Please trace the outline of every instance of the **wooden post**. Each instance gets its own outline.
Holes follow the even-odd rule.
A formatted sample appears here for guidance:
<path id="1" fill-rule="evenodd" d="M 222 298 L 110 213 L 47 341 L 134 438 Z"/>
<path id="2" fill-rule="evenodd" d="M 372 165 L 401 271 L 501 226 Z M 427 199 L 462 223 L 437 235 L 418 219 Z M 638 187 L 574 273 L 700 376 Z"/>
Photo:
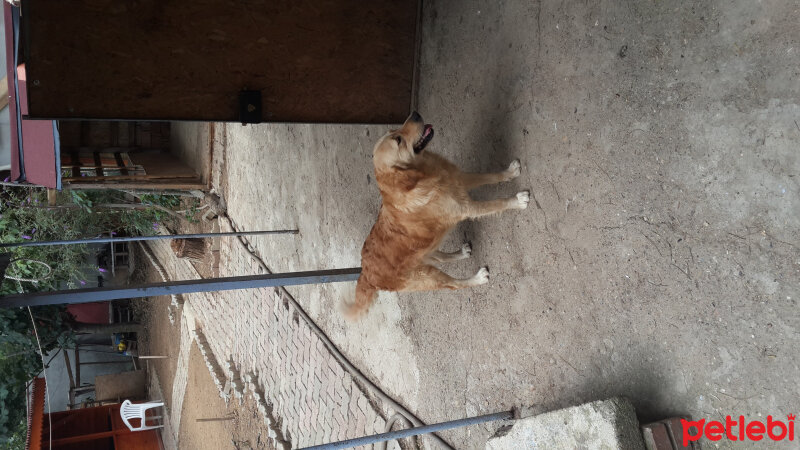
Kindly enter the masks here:
<path id="1" fill-rule="evenodd" d="M 0 110 L 8 106 L 9 102 L 9 90 L 7 76 L 0 81 Z"/>
<path id="2" fill-rule="evenodd" d="M 79 355 L 79 345 L 77 344 L 76 343 L 74 351 L 75 355 L 75 377 L 76 387 L 80 387 L 81 385 L 80 367 L 81 365 Z"/>
<path id="3" fill-rule="evenodd" d="M 65 365 L 69 380 L 69 383 L 70 389 L 76 387 L 75 381 L 74 378 L 71 367 L 70 359 L 69 358 L 68 353 L 65 349 L 63 352 L 65 360 Z"/>
<path id="4" fill-rule="evenodd" d="M 53 189 L 47 189 L 47 192 L 48 206 L 56 206 L 57 200 L 57 190 Z"/>

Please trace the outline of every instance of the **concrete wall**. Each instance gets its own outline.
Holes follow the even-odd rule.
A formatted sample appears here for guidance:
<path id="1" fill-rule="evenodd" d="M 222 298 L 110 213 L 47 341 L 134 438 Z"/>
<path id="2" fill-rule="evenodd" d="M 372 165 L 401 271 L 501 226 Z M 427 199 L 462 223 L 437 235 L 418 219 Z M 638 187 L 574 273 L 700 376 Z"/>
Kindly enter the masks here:
<path id="1" fill-rule="evenodd" d="M 46 372 L 47 382 L 52 411 L 66 411 L 69 400 L 69 379 L 63 355 L 57 355 L 50 364 Z M 81 381 L 85 384 L 94 384 L 94 378 L 99 375 L 103 375 L 133 370 L 133 363 L 119 364 L 85 365 L 81 367 Z M 81 362 L 131 360 L 131 358 L 109 353 L 98 353 L 81 348 L 80 353 Z M 73 375 L 75 370 L 75 356 L 73 350 L 67 350 L 70 359 Z M 94 398 L 94 392 L 76 397 L 76 403 L 89 398 Z M 98 346 L 92 346 L 91 349 L 112 352 L 109 336 L 109 345 L 106 349 Z M 54 350 L 46 356 L 45 361 L 49 360 L 58 351 Z"/>

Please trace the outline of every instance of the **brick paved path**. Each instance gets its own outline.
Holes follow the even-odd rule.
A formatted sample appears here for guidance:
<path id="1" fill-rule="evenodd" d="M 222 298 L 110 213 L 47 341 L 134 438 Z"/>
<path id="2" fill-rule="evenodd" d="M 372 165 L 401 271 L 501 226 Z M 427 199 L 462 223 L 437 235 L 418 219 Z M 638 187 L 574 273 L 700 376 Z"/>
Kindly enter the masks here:
<path id="1" fill-rule="evenodd" d="M 225 385 L 229 383 L 235 397 L 248 392 L 256 397 L 267 424 L 274 430 L 270 434 L 278 443 L 298 447 L 324 443 L 384 431 L 385 421 L 379 400 L 372 397 L 347 373 L 303 319 L 298 316 L 282 289 L 260 289 L 184 295 L 190 314 L 184 313 L 182 322 L 194 316 L 194 326 L 190 325 L 212 373 L 222 389 L 221 394 L 227 396 Z M 232 239 L 221 242 L 220 255 L 220 276 L 235 276 L 259 273 L 260 268 L 248 252 Z M 198 274 L 188 262 L 176 259 L 164 240 L 150 246 L 173 279 L 199 278 Z"/>

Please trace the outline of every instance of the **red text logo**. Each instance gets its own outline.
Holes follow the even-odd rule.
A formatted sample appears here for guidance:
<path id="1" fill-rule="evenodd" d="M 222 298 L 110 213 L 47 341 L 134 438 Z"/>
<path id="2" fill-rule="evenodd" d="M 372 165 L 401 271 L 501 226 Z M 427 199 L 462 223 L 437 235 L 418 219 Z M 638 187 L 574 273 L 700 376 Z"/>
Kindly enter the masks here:
<path id="1" fill-rule="evenodd" d="M 726 416 L 725 422 L 700 420 L 692 421 L 681 419 L 681 423 L 683 430 L 683 446 L 688 447 L 688 443 L 698 441 L 702 436 L 712 441 L 718 441 L 724 438 L 734 441 L 760 441 L 765 438 L 775 441 L 787 440 L 792 442 L 795 438 L 795 415 L 789 414 L 786 422 L 779 420 L 774 420 L 772 415 L 767 416 L 766 423 L 760 420 L 746 421 L 743 415 L 734 420 L 731 416 Z"/>

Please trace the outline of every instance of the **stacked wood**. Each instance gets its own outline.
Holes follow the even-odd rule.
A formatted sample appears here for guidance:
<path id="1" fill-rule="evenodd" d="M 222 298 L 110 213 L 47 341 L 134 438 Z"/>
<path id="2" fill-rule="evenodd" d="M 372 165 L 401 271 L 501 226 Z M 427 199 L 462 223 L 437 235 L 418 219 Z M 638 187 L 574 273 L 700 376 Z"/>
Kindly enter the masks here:
<path id="1" fill-rule="evenodd" d="M 184 258 L 196 261 L 201 261 L 204 259 L 206 248 L 205 240 L 201 238 L 191 238 L 187 239 L 175 239 L 171 241 L 171 247 L 178 258 Z"/>

